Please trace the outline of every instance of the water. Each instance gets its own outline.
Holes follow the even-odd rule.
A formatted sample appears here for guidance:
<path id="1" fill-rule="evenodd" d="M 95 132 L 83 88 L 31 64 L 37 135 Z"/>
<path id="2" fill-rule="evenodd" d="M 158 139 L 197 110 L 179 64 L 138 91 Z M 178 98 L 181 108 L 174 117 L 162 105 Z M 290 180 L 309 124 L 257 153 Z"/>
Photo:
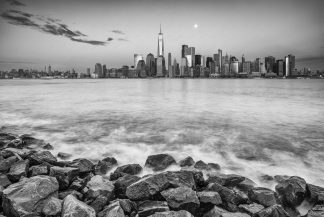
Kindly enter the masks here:
<path id="1" fill-rule="evenodd" d="M 187 156 L 207 162 L 219 163 L 223 172 L 241 174 L 251 178 L 259 184 L 268 186 L 274 184 L 261 181 L 261 175 L 297 175 L 305 178 L 308 182 L 324 186 L 324 80 L 243 80 L 231 79 L 227 80 L 195 79 L 123 79 L 109 80 L 0 80 L 0 129 L 20 134 L 28 133 L 48 141 L 55 147 L 54 154 L 60 151 L 73 154 L 74 158 L 83 157 L 98 160 L 106 156 L 114 156 L 120 164 L 131 163 L 139 163 L 143 165 L 148 155 L 159 153 L 169 153 L 179 160 Z"/>

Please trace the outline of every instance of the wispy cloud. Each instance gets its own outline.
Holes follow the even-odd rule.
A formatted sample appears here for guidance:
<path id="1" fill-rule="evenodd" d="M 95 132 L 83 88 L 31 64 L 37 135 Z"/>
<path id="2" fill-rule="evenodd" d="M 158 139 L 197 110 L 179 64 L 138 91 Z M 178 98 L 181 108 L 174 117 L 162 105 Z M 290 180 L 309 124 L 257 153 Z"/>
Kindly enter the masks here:
<path id="1" fill-rule="evenodd" d="M 26 5 L 20 2 L 21 1 L 13 0 L 6 0 L 10 5 L 15 6 L 26 6 Z"/>
<path id="2" fill-rule="evenodd" d="M 126 35 L 125 34 L 125 33 L 120 30 L 113 30 L 112 32 L 116 34 Z"/>
<path id="3" fill-rule="evenodd" d="M 69 28 L 68 25 L 61 23 L 61 21 L 57 19 L 48 18 L 16 10 L 11 10 L 4 12 L 1 16 L 8 21 L 9 24 L 20 26 L 29 27 L 35 29 L 39 31 L 58 36 L 63 36 L 70 39 L 72 41 L 94 45 L 106 45 L 106 41 L 87 40 L 89 39 L 79 38 L 80 37 L 87 37 L 87 35 L 79 31 L 74 31 Z"/>

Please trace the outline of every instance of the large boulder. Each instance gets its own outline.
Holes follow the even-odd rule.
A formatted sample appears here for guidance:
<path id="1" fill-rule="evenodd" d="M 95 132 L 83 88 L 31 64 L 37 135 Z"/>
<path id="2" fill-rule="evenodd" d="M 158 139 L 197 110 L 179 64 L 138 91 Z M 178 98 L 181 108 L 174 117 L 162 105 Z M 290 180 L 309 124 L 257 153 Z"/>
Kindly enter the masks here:
<path id="1" fill-rule="evenodd" d="M 72 195 L 68 195 L 63 201 L 62 213 L 62 217 L 96 217 L 96 214 L 94 209 L 86 204 L 78 200 L 73 196 Z"/>
<path id="2" fill-rule="evenodd" d="M 245 213 L 235 212 L 230 212 L 224 209 L 217 206 L 214 206 L 211 210 L 204 214 L 203 217 L 249 217 L 251 216 Z"/>
<path id="3" fill-rule="evenodd" d="M 36 152 L 35 150 L 26 149 L 26 148 L 21 149 L 13 148 L 7 148 L 3 150 L 0 152 L 0 156 L 1 155 L 5 158 L 11 157 L 14 156 L 19 156 L 24 159 L 25 159 L 31 155 L 32 154 Z"/>
<path id="4" fill-rule="evenodd" d="M 163 201 L 141 201 L 143 202 L 139 202 L 138 207 L 138 217 L 146 217 L 152 215 L 157 212 L 160 212 L 169 211 L 169 208 L 167 202 Z"/>
<path id="5" fill-rule="evenodd" d="M 179 162 L 180 167 L 189 167 L 195 164 L 195 162 L 192 157 L 189 156 L 185 158 Z"/>
<path id="6" fill-rule="evenodd" d="M 245 179 L 243 181 L 236 185 L 237 188 L 245 192 L 247 192 L 257 186 L 257 185 L 254 181 L 250 179 L 245 177 Z"/>
<path id="7" fill-rule="evenodd" d="M 155 214 L 148 216 L 151 217 L 194 217 L 191 213 L 184 210 L 179 210 L 181 211 L 170 211 L 160 212 L 156 212 Z"/>
<path id="8" fill-rule="evenodd" d="M 61 167 L 55 166 L 50 168 L 50 176 L 51 176 L 55 177 L 58 181 L 59 182 L 60 190 L 63 190 L 68 188 L 71 182 L 78 174 L 78 168 L 68 167 Z"/>
<path id="9" fill-rule="evenodd" d="M 94 199 L 91 203 L 88 203 L 88 205 L 92 207 L 96 212 L 97 213 L 98 213 L 103 210 L 103 208 L 107 205 L 108 201 L 109 201 L 107 197 L 100 195 Z"/>
<path id="10" fill-rule="evenodd" d="M 222 200 L 219 194 L 219 193 L 212 191 L 200 191 L 202 192 L 197 192 L 197 195 L 199 199 L 200 203 L 209 203 L 214 205 L 218 205 L 222 204 Z"/>
<path id="11" fill-rule="evenodd" d="M 198 169 L 199 170 L 209 170 L 210 169 L 208 165 L 208 163 L 207 165 L 204 161 L 200 160 L 195 163 L 194 168 Z"/>
<path id="12" fill-rule="evenodd" d="M 217 183 L 221 185 L 229 187 L 230 186 L 235 186 L 239 184 L 240 183 L 245 180 L 245 177 L 239 175 L 231 174 L 227 174 L 213 173 L 209 173 L 208 176 L 207 182 L 210 183 Z"/>
<path id="13" fill-rule="evenodd" d="M 99 212 L 97 216 L 100 217 L 125 217 L 125 215 L 124 211 L 121 206 L 121 204 L 117 201 L 114 202 L 110 204 L 106 207 L 100 212 Z"/>
<path id="14" fill-rule="evenodd" d="M 285 204 L 289 206 L 296 206 L 300 205 L 305 198 L 307 192 L 306 185 L 307 187 L 306 182 L 305 180 L 301 178 L 296 176 L 293 176 L 288 179 L 278 184 L 275 188 L 278 193 L 282 198 L 284 203 Z"/>
<path id="15" fill-rule="evenodd" d="M 324 215 L 324 205 L 318 205 L 314 206 L 311 210 L 308 211 L 307 216 L 308 217 L 323 217 Z"/>
<path id="16" fill-rule="evenodd" d="M 135 175 L 139 174 L 142 170 L 142 167 L 138 164 L 129 164 L 118 167 L 110 176 L 111 181 L 112 180 L 116 180 L 121 177 L 126 175 L 127 174 L 131 175 Z"/>
<path id="17" fill-rule="evenodd" d="M 257 213 L 264 209 L 264 206 L 260 204 L 254 203 L 250 203 L 252 204 L 242 204 L 238 206 L 238 207 L 240 211 L 248 214 L 252 216 L 253 216 Z"/>
<path id="18" fill-rule="evenodd" d="M 62 209 L 62 200 L 59 199 L 55 197 L 50 197 L 45 201 L 43 206 L 42 213 L 46 216 L 56 216 L 60 214 Z"/>
<path id="19" fill-rule="evenodd" d="M 85 173 L 92 172 L 94 168 L 94 164 L 89 160 L 84 158 L 79 158 L 81 159 L 77 159 L 73 160 L 70 166 L 73 167 L 74 167 L 78 168 L 80 173 Z"/>
<path id="20" fill-rule="evenodd" d="M 264 206 L 267 207 L 271 206 L 276 204 L 276 199 L 275 192 L 269 189 L 260 187 L 256 187 L 256 188 L 251 189 L 248 194 L 250 199 L 254 202 L 255 202 Z"/>
<path id="21" fill-rule="evenodd" d="M 140 180 L 141 178 L 137 176 L 131 175 L 126 174 L 126 175 L 121 177 L 114 182 L 115 190 L 116 197 L 121 198 L 126 198 L 126 191 L 127 187 L 136 182 Z"/>
<path id="22" fill-rule="evenodd" d="M 29 165 L 29 161 L 27 160 L 22 160 L 15 162 L 11 167 L 9 173 L 7 175 L 10 181 L 14 182 L 18 182 L 22 176 L 25 177 L 27 177 Z"/>
<path id="23" fill-rule="evenodd" d="M 94 174 L 97 175 L 103 175 L 107 174 L 107 172 L 114 166 L 112 165 L 111 164 L 111 163 L 104 161 L 99 161 L 94 167 Z"/>
<path id="24" fill-rule="evenodd" d="M 159 171 L 164 170 L 171 165 L 176 163 L 175 159 L 170 155 L 168 154 L 158 154 L 156 155 L 152 155 L 148 156 L 148 157 L 145 163 L 145 166 L 153 169 L 153 171 Z"/>
<path id="25" fill-rule="evenodd" d="M 15 162 L 18 161 L 18 157 L 14 156 L 10 156 L 12 157 L 9 157 L 5 159 L 0 160 L 0 172 L 2 173 L 6 173 Z"/>
<path id="26" fill-rule="evenodd" d="M 71 189 L 67 189 L 69 190 L 61 191 L 58 193 L 58 198 L 62 200 L 69 195 L 72 195 L 79 200 L 82 200 L 83 198 L 83 194 L 77 191 Z"/>
<path id="27" fill-rule="evenodd" d="M 285 211 L 281 205 L 276 204 L 271 206 L 267 208 L 266 208 L 255 214 L 255 217 L 290 217 L 290 215 Z"/>
<path id="28" fill-rule="evenodd" d="M 21 141 L 25 148 L 26 147 L 33 149 L 37 148 L 41 148 L 47 144 L 43 141 L 45 140 L 37 139 L 35 138 L 30 135 L 26 134 L 24 134 L 19 137 Z"/>
<path id="29" fill-rule="evenodd" d="M 38 151 L 40 152 L 36 152 L 29 156 L 28 159 L 30 160 L 30 164 L 33 165 L 38 165 L 43 163 L 47 163 L 52 164 L 58 161 L 57 160 L 53 155 L 52 155 L 50 151 Z"/>
<path id="30" fill-rule="evenodd" d="M 126 195 L 129 199 L 134 200 L 144 200 L 151 199 L 158 195 L 158 193 L 171 187 L 175 188 L 185 186 L 194 189 L 196 189 L 195 181 L 194 177 L 194 173 L 189 171 L 183 171 L 171 172 L 166 172 L 160 173 L 158 174 L 150 175 L 143 177 L 143 178 L 127 187 L 126 191 Z"/>
<path id="31" fill-rule="evenodd" d="M 307 191 L 308 199 L 312 202 L 316 204 L 323 203 L 324 203 L 324 188 L 315 185 L 309 184 L 307 184 Z"/>
<path id="32" fill-rule="evenodd" d="M 101 160 L 109 163 L 112 165 L 117 165 L 117 160 L 113 157 L 107 157 Z"/>
<path id="33" fill-rule="evenodd" d="M 99 175 L 95 175 L 97 176 L 93 176 L 87 184 L 86 187 L 88 188 L 87 197 L 88 198 L 94 199 L 100 195 L 103 196 L 107 197 L 108 199 L 112 199 L 114 196 L 114 186 L 113 184 L 109 179 Z"/>
<path id="34" fill-rule="evenodd" d="M 165 199 L 172 210 L 177 210 L 175 211 L 181 210 L 185 210 L 193 214 L 195 214 L 197 209 L 198 208 L 200 204 L 199 200 L 195 191 L 188 187 L 180 187 L 176 188 L 171 188 L 161 192 L 161 194 Z"/>
<path id="35" fill-rule="evenodd" d="M 29 175 L 31 176 L 44 175 L 48 175 L 49 171 L 49 167 L 51 166 L 44 164 L 40 164 L 42 165 L 36 165 L 29 168 Z"/>
<path id="36" fill-rule="evenodd" d="M 232 204 L 237 205 L 248 202 L 247 201 L 247 197 L 242 193 L 239 191 L 235 191 L 219 184 L 217 183 L 211 183 L 207 186 L 207 190 L 210 191 L 214 191 L 218 192 L 221 197 L 222 201 Z"/>
<path id="37" fill-rule="evenodd" d="M 57 157 L 63 159 L 61 160 L 66 160 L 72 157 L 72 154 L 62 152 L 58 152 Z"/>
<path id="38" fill-rule="evenodd" d="M 3 210 L 5 215 L 10 216 L 17 217 L 30 214 L 34 214 L 38 213 L 38 209 L 37 204 L 44 200 L 58 191 L 59 185 L 57 181 L 54 177 L 44 176 L 34 176 L 34 177 L 22 179 L 20 182 L 13 184 L 7 187 L 3 192 Z"/>
<path id="39" fill-rule="evenodd" d="M 12 184 L 10 180 L 8 178 L 6 174 L 0 174 L 0 187 L 6 188 L 8 186 Z"/>

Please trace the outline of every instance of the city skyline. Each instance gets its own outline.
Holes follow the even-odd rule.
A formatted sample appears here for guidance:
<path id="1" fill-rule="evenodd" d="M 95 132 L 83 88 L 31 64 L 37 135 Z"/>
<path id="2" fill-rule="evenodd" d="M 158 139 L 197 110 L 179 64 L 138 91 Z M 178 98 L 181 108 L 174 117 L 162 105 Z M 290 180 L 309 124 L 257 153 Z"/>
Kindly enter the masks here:
<path id="1" fill-rule="evenodd" d="M 65 2 L 58 1 L 56 5 L 49 1 L 43 1 L 42 5 L 38 1 L 29 2 L 22 0 L 19 4 L 1 0 L 1 12 L 0 27 L 2 36 L 0 40 L 0 49 L 4 51 L 0 55 L 1 67 L 11 62 L 16 66 L 20 62 L 34 63 L 43 67 L 50 64 L 55 69 L 68 69 L 80 67 L 84 70 L 98 61 L 105 64 L 110 68 L 125 65 L 132 65 L 134 53 L 146 54 L 151 53 L 156 53 L 156 36 L 161 22 L 164 36 L 164 56 L 166 60 L 168 52 L 181 63 L 181 45 L 186 44 L 196 48 L 196 53 L 208 57 L 217 53 L 218 49 L 222 49 L 223 55 L 229 53 L 239 58 L 244 54 L 247 59 L 263 58 L 270 55 L 281 59 L 291 52 L 296 56 L 296 66 L 300 68 L 306 67 L 315 70 L 324 68 L 323 24 L 324 20 L 320 13 L 324 3 L 315 0 L 307 3 L 300 1 L 252 1 L 203 1 L 199 3 L 192 1 L 153 1 L 97 2 L 92 4 L 88 1 L 81 1 L 77 6 L 75 1 Z M 261 12 L 265 20 L 258 20 L 255 11 Z M 100 9 L 94 18 L 90 18 L 96 9 Z M 73 12 L 67 13 L 72 6 L 77 7 Z M 268 13 L 268 9 L 273 9 L 276 13 Z M 146 13 L 135 13 L 140 10 Z M 185 8 L 187 13 L 181 12 Z M 157 18 L 152 19 L 154 13 Z M 102 13 L 105 8 L 107 13 Z M 166 14 L 165 8 L 169 9 Z"/>

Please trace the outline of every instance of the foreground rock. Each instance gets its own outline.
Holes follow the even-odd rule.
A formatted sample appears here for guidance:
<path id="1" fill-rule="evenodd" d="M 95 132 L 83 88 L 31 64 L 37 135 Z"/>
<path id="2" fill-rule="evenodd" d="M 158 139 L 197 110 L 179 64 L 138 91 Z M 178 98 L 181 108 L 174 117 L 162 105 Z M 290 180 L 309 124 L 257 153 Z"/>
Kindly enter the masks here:
<path id="1" fill-rule="evenodd" d="M 307 194 L 309 198 L 308 199 L 312 202 L 316 204 L 324 204 L 324 188 L 315 185 L 309 184 L 307 184 Z"/>
<path id="2" fill-rule="evenodd" d="M 290 217 L 290 215 L 285 211 L 281 205 L 276 204 L 262 210 L 255 215 L 257 217 Z"/>
<path id="3" fill-rule="evenodd" d="M 189 156 L 179 162 L 180 167 L 189 167 L 195 164 L 195 162 L 192 157 Z"/>
<path id="4" fill-rule="evenodd" d="M 0 171 L 1 173 L 5 173 L 9 170 L 13 163 L 14 163 L 19 160 L 18 159 L 16 156 L 12 156 L 10 157 L 9 157 L 5 159 L 0 160 Z"/>
<path id="5" fill-rule="evenodd" d="M 116 180 L 121 177 L 127 175 L 125 174 L 133 175 L 137 175 L 142 171 L 142 167 L 138 164 L 128 164 L 119 167 L 110 175 L 110 179 L 112 180 Z"/>
<path id="6" fill-rule="evenodd" d="M 58 181 L 59 182 L 60 190 L 63 190 L 68 188 L 71 182 L 78 174 L 79 173 L 77 168 L 67 167 L 61 167 L 55 166 L 50 168 L 50 176 L 51 176 L 55 177 Z"/>
<path id="7" fill-rule="evenodd" d="M 251 216 L 245 213 L 235 212 L 230 212 L 224 209 L 217 206 L 214 206 L 211 210 L 206 213 L 205 213 L 203 217 L 249 217 Z"/>
<path id="8" fill-rule="evenodd" d="M 95 210 L 91 207 L 84 203 L 78 200 L 73 196 L 72 195 L 68 195 L 64 200 L 63 202 L 62 213 L 62 217 L 95 217 L 96 215 Z"/>
<path id="9" fill-rule="evenodd" d="M 218 205 L 222 204 L 222 200 L 220 196 L 217 192 L 209 191 L 204 191 L 200 192 L 197 192 L 197 196 L 198 196 L 200 202 L 203 203 L 209 203 L 214 205 Z"/>
<path id="10" fill-rule="evenodd" d="M 167 202 L 163 201 L 143 201 L 138 204 L 138 216 L 141 217 L 146 217 L 152 215 L 157 212 L 160 212 L 169 211 L 169 208 Z"/>
<path id="11" fill-rule="evenodd" d="M 241 182 L 245 180 L 245 177 L 239 175 L 231 174 L 225 174 L 213 173 L 209 173 L 208 176 L 207 182 L 212 183 L 217 183 L 221 185 L 229 187 L 230 186 L 236 186 L 241 183 Z"/>
<path id="12" fill-rule="evenodd" d="M 248 214 L 252 216 L 256 215 L 259 212 L 264 209 L 264 206 L 256 203 L 251 203 L 253 204 L 243 204 L 239 205 L 239 209 L 240 211 Z"/>
<path id="13" fill-rule="evenodd" d="M 207 188 L 208 191 L 214 191 L 218 192 L 221 197 L 222 201 L 230 204 L 237 205 L 242 204 L 247 202 L 247 200 L 246 196 L 243 192 L 235 191 L 224 186 L 220 185 L 216 183 L 210 183 Z"/>
<path id="14" fill-rule="evenodd" d="M 101 195 L 109 199 L 113 198 L 114 196 L 114 186 L 112 182 L 111 183 L 107 177 L 106 180 L 103 176 L 97 175 L 93 177 L 92 177 L 86 186 L 87 186 L 88 190 L 87 194 L 87 198 L 95 199 L 96 198 Z"/>
<path id="15" fill-rule="evenodd" d="M 38 165 L 44 163 L 54 164 L 58 160 L 50 153 L 52 152 L 46 151 L 39 151 L 41 152 L 36 152 L 30 156 L 29 157 L 30 165 Z"/>
<path id="16" fill-rule="evenodd" d="M 20 182 L 13 184 L 7 187 L 3 192 L 3 206 L 4 214 L 8 216 L 12 216 L 16 217 L 25 215 L 29 215 L 33 214 L 38 213 L 38 209 L 37 204 L 41 201 L 45 199 L 58 191 L 59 187 L 57 180 L 53 177 L 45 176 L 34 176 L 34 177 L 22 179 Z"/>
<path id="17" fill-rule="evenodd" d="M 152 215 L 149 216 L 151 217 L 195 217 L 192 214 L 184 210 L 179 210 L 181 211 L 172 211 L 158 212 Z"/>
<path id="18" fill-rule="evenodd" d="M 324 205 L 317 205 L 310 210 L 309 211 L 307 214 L 307 217 L 323 217 L 324 215 Z"/>
<path id="19" fill-rule="evenodd" d="M 127 174 L 127 175 L 121 177 L 117 180 L 116 180 L 114 184 L 115 188 L 115 191 L 116 197 L 121 198 L 126 198 L 126 191 L 127 187 L 136 182 L 140 180 L 141 178 L 137 176 Z"/>
<path id="20" fill-rule="evenodd" d="M 272 206 L 272 205 L 276 204 L 276 201 L 275 192 L 274 192 L 271 190 L 266 188 L 256 187 L 258 188 L 254 188 L 249 191 L 249 197 L 252 201 L 262 205 L 266 207 Z"/>
<path id="21" fill-rule="evenodd" d="M 58 200 L 60 199 L 53 197 L 51 197 L 45 201 L 44 206 L 42 210 L 42 213 L 46 216 L 55 216 L 60 214 L 62 209 L 62 200 Z"/>
<path id="22" fill-rule="evenodd" d="M 175 159 L 170 155 L 166 154 L 158 154 L 156 155 L 152 155 L 148 156 L 147 161 L 146 159 L 145 166 L 148 167 L 149 167 L 153 169 L 153 171 L 159 171 L 164 170 L 171 165 L 176 163 Z"/>
<path id="23" fill-rule="evenodd" d="M 96 216 L 101 217 L 125 217 L 125 215 L 124 211 L 121 206 L 119 202 L 117 201 L 116 201 L 107 206 L 104 210 L 97 214 L 99 215 Z"/>
<path id="24" fill-rule="evenodd" d="M 71 167 L 75 167 L 79 169 L 79 173 L 85 173 L 92 172 L 94 168 L 94 164 L 89 160 L 84 158 L 79 158 L 81 159 L 76 159 L 72 161 Z"/>

